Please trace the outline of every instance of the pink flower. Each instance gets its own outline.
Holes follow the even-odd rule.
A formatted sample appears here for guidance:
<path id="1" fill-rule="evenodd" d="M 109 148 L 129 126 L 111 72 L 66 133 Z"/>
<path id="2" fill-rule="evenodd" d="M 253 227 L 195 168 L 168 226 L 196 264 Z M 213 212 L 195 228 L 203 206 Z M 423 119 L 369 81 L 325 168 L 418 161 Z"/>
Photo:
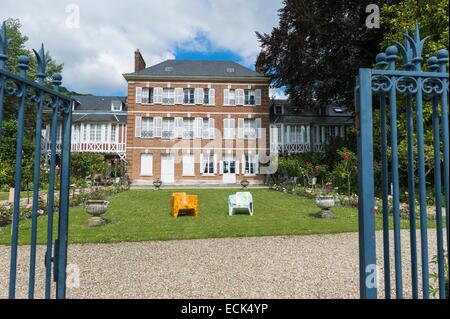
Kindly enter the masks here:
<path id="1" fill-rule="evenodd" d="M 325 189 L 324 192 L 327 193 L 331 193 L 331 189 Z"/>
<path id="2" fill-rule="evenodd" d="M 346 161 L 348 161 L 350 159 L 350 155 L 346 153 L 343 155 L 343 159 Z"/>

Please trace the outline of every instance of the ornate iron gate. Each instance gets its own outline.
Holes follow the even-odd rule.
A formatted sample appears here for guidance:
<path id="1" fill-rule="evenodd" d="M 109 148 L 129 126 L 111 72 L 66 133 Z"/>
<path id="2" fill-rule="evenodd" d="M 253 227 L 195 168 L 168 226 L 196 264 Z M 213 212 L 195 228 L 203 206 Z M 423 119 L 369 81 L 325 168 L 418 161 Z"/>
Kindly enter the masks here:
<path id="1" fill-rule="evenodd" d="M 420 294 L 423 298 L 430 298 L 430 278 L 428 242 L 427 199 L 424 141 L 424 122 L 423 103 L 428 98 L 432 104 L 432 124 L 433 128 L 435 215 L 436 225 L 438 290 L 440 299 L 446 297 L 445 277 L 445 244 L 442 208 L 444 193 L 447 231 L 446 249 L 449 250 L 449 145 L 448 118 L 448 75 L 446 67 L 448 62 L 448 51 L 444 49 L 438 51 L 436 56 L 428 59 L 428 71 L 422 71 L 422 51 L 427 38 L 421 39 L 417 22 L 414 38 L 405 33 L 405 43 L 388 47 L 385 53 L 378 54 L 376 58 L 376 69 L 360 69 L 355 90 L 358 120 L 359 196 L 360 291 L 362 298 L 377 298 L 376 271 L 375 207 L 374 190 L 373 107 L 372 102 L 375 95 L 380 114 L 380 142 L 381 182 L 383 237 L 383 249 L 385 298 L 391 298 L 390 257 L 390 222 L 389 187 L 392 194 L 395 289 L 396 298 L 403 298 L 403 285 L 401 245 L 400 200 L 400 178 L 398 152 L 398 99 L 403 96 L 406 107 L 406 117 L 408 165 L 408 189 L 409 213 L 412 298 L 418 298 Z M 420 227 L 421 289 L 419 289 L 418 266 L 418 251 L 416 233 L 416 169 L 418 173 L 418 191 Z M 396 70 L 396 64 L 399 49 L 403 59 L 403 70 Z"/>
<path id="2" fill-rule="evenodd" d="M 45 278 L 45 297 L 50 298 L 52 294 L 52 278 L 56 283 L 56 298 L 65 298 L 66 292 L 66 276 L 67 254 L 69 197 L 71 123 L 72 111 L 76 101 L 59 93 L 62 77 L 58 74 L 53 75 L 52 79 L 53 89 L 46 87 L 45 83 L 47 63 L 43 44 L 39 52 L 35 51 L 37 62 L 37 83 L 27 79 L 27 71 L 29 67 L 29 59 L 26 55 L 19 57 L 19 64 L 20 74 L 16 75 L 6 70 L 5 66 L 7 58 L 9 41 L 6 32 L 6 25 L 4 22 L 0 30 L 0 144 L 2 137 L 2 127 L 5 103 L 7 95 L 18 98 L 18 105 L 14 106 L 10 101 L 8 106 L 17 110 L 17 120 L 18 124 L 16 150 L 15 187 L 13 206 L 9 284 L 9 298 L 16 298 L 16 291 L 20 213 L 22 166 L 22 155 L 24 132 L 27 125 L 25 121 L 26 105 L 32 105 L 36 114 L 36 122 L 34 142 L 34 158 L 31 237 L 29 271 L 29 283 L 28 294 L 29 298 L 34 298 L 35 291 L 38 205 L 39 205 L 40 181 L 41 141 L 43 116 L 47 111 L 51 113 L 51 159 L 49 169 L 49 186 L 47 196 L 48 211 L 47 240 L 47 248 L 45 260 L 46 273 Z M 59 160 L 60 184 L 59 190 L 55 193 L 55 185 L 57 165 L 56 145 L 58 121 L 62 121 L 62 148 Z M 53 240 L 54 219 L 58 218 L 57 233 L 57 239 Z"/>

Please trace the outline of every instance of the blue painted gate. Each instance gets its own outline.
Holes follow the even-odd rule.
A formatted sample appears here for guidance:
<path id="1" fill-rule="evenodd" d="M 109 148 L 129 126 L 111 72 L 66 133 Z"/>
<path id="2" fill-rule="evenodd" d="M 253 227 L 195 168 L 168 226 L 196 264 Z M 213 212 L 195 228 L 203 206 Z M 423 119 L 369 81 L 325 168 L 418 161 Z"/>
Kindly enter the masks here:
<path id="1" fill-rule="evenodd" d="M 359 234 L 360 256 L 360 298 L 377 298 L 377 244 L 382 245 L 383 257 L 384 275 L 384 297 L 390 299 L 393 290 L 396 298 L 404 298 L 403 278 L 400 203 L 400 180 L 407 181 L 408 195 L 411 285 L 411 298 L 430 298 L 430 263 L 434 256 L 429 251 L 428 234 L 432 231 L 436 231 L 436 241 L 437 279 L 436 287 L 440 298 L 445 298 L 448 293 L 445 281 L 445 264 L 449 262 L 445 255 L 445 250 L 449 251 L 449 163 L 448 98 L 448 51 L 444 49 L 438 51 L 436 57 L 428 58 L 426 71 L 422 70 L 422 52 L 427 38 L 421 39 L 417 22 L 414 37 L 405 32 L 405 43 L 387 47 L 386 52 L 376 55 L 376 69 L 360 69 L 355 90 L 357 117 L 359 172 Z M 426 170 L 430 165 L 425 162 L 424 127 L 424 104 L 428 100 L 432 105 L 432 126 L 434 157 L 434 180 L 430 184 L 434 190 L 427 189 Z M 407 134 L 408 172 L 404 174 L 399 170 L 398 147 L 398 111 L 401 105 L 405 107 L 406 126 Z M 382 237 L 377 241 L 375 235 L 376 218 L 374 185 L 380 186 L 383 230 Z M 435 196 L 435 229 L 431 228 L 427 213 L 427 196 Z M 379 136 L 374 136 L 374 108 L 379 109 Z M 381 162 L 381 176 L 375 180 L 374 156 Z M 391 227 L 393 225 L 393 245 L 394 257 L 390 255 Z M 374 138 L 379 138 L 381 149 L 374 149 Z M 396 69 L 396 64 L 401 55 L 403 65 L 402 69 Z M 391 262 L 392 258 L 394 262 L 394 277 L 391 281 Z M 444 205 L 446 214 L 445 219 L 441 210 Z M 420 242 L 416 236 L 419 229 Z M 445 227 L 447 235 L 445 239 L 444 233 Z"/>
<path id="2" fill-rule="evenodd" d="M 28 294 L 29 298 L 35 298 L 37 235 L 37 226 L 40 185 L 41 144 L 43 115 L 47 113 L 51 114 L 51 159 L 49 169 L 49 185 L 47 195 L 47 228 L 46 255 L 45 260 L 39 261 L 45 264 L 45 298 L 51 298 L 54 291 L 57 298 L 66 298 L 66 275 L 68 231 L 70 155 L 71 125 L 72 109 L 75 105 L 76 101 L 59 93 L 62 77 L 58 74 L 53 75 L 52 79 L 53 89 L 48 88 L 45 83 L 47 62 L 43 45 L 39 52 L 35 51 L 37 62 L 37 83 L 27 78 L 27 71 L 29 67 L 29 59 L 26 55 L 19 57 L 19 76 L 5 69 L 8 56 L 8 40 L 6 30 L 6 26 L 4 22 L 0 30 L 0 144 L 2 139 L 2 127 L 6 107 L 15 112 L 18 124 L 16 150 L 15 188 L 11 229 L 11 247 L 9 277 L 8 284 L 1 283 L 0 287 L 9 286 L 9 298 L 16 298 L 16 292 L 18 257 L 18 247 L 20 216 L 23 141 L 25 129 L 30 129 L 33 125 L 25 122 L 26 111 L 32 108 L 36 115 L 35 122 L 33 188 L 31 224 L 31 237 L 29 269 Z M 56 145 L 58 121 L 62 121 L 62 147 L 59 162 L 60 185 L 59 189 L 55 190 L 57 171 L 57 164 Z M 53 240 L 53 230 L 56 225 L 57 239 Z M 56 284 L 52 285 L 53 280 Z"/>

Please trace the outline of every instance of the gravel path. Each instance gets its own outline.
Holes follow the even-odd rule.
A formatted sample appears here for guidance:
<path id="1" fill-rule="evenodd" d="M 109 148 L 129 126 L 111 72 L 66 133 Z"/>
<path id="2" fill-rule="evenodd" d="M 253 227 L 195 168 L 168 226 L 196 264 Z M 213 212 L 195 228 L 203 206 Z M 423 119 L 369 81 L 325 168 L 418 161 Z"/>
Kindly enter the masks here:
<path id="1" fill-rule="evenodd" d="M 346 233 L 346 234 L 301 236 L 209 239 L 176 241 L 109 244 L 69 245 L 69 263 L 77 266 L 80 272 L 80 288 L 68 288 L 68 298 L 359 298 L 358 265 L 358 233 Z M 18 297 L 27 297 L 29 246 L 19 248 Z M 403 231 L 402 241 L 404 288 L 405 297 L 410 297 L 409 232 Z M 9 268 L 9 247 L 0 246 L 0 292 L 0 298 L 5 298 L 6 278 Z M 38 252 L 37 298 L 43 296 L 43 265 L 44 247 L 40 246 Z M 430 257 L 436 253 L 435 230 L 429 230 Z M 378 256 L 382 256 L 381 233 L 377 232 Z M 380 280 L 379 295 L 383 295 L 383 280 Z M 382 271 L 382 257 L 378 261 Z"/>

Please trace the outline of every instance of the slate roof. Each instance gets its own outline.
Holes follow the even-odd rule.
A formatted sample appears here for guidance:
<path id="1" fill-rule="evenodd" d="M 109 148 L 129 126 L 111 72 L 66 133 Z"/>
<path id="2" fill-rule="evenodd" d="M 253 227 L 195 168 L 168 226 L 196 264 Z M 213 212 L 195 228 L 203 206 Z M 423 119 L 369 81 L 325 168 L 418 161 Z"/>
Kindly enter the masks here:
<path id="1" fill-rule="evenodd" d="M 80 103 L 74 111 L 73 114 L 73 122 L 117 122 L 124 123 L 127 121 L 126 104 L 126 97 L 116 96 L 71 96 Z M 111 110 L 112 101 L 122 101 L 122 112 L 115 112 Z"/>
<path id="2" fill-rule="evenodd" d="M 124 74 L 124 78 L 135 77 L 153 77 L 210 77 L 219 78 L 223 77 L 234 78 L 255 78 L 266 79 L 266 77 L 262 74 L 252 70 L 232 61 L 192 60 L 167 60 L 163 62 L 152 66 L 137 72 Z"/>
<path id="3" fill-rule="evenodd" d="M 289 100 L 282 100 L 276 99 L 272 101 L 271 122 L 281 123 L 298 124 L 322 124 L 326 125 L 339 124 L 348 124 L 350 125 L 354 123 L 354 118 L 352 114 L 347 112 L 342 113 L 332 112 L 335 114 L 327 115 L 321 115 L 316 112 L 312 111 L 305 112 L 299 113 L 297 106 L 292 104 Z M 274 114 L 274 108 L 277 106 L 283 106 L 283 114 Z M 338 106 L 335 106 L 331 108 L 338 108 Z"/>

